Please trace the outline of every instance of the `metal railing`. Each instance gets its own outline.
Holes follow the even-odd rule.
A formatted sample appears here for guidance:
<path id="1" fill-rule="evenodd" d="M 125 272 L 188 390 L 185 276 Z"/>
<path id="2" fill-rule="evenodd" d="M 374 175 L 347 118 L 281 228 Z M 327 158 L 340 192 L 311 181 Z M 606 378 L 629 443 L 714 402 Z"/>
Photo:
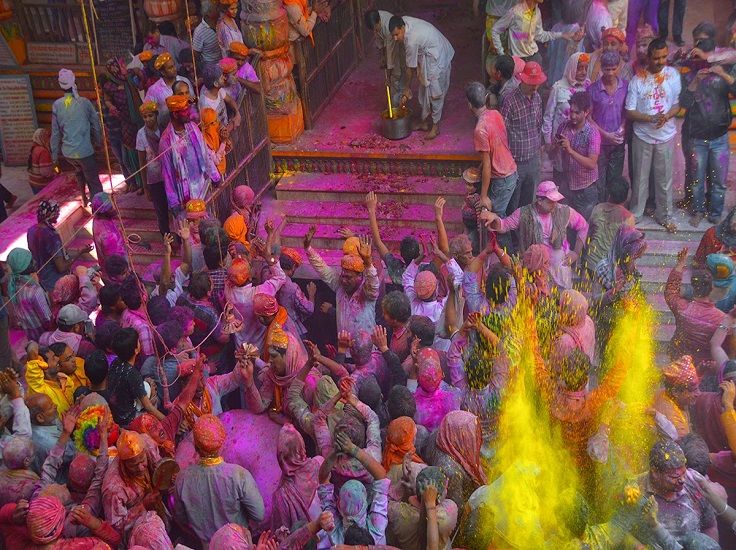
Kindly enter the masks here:
<path id="1" fill-rule="evenodd" d="M 242 123 L 230 133 L 232 148 L 228 154 L 226 172 L 222 182 L 207 200 L 208 208 L 212 215 L 223 221 L 228 217 L 232 209 L 231 202 L 232 189 L 239 185 L 249 185 L 257 196 L 262 194 L 270 183 L 271 163 L 271 150 L 265 108 L 262 95 L 243 88 L 238 102 Z"/>
<path id="2" fill-rule="evenodd" d="M 302 100 L 304 111 L 305 129 L 312 129 L 314 121 L 325 107 L 358 61 L 358 43 L 356 31 L 355 6 L 359 4 L 359 0 L 343 0 L 333 6 L 330 19 L 325 23 L 321 22 L 315 26 L 313 32 L 314 44 L 308 39 L 301 38 L 294 43 L 296 51 L 299 93 Z"/>

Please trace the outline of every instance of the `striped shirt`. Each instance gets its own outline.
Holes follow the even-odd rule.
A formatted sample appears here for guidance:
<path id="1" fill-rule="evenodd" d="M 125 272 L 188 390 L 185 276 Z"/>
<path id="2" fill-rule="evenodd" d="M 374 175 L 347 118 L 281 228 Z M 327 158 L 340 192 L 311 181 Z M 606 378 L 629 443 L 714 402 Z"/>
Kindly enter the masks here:
<path id="1" fill-rule="evenodd" d="M 222 58 L 222 54 L 215 29 L 209 26 L 204 18 L 194 30 L 192 40 L 192 50 L 200 53 L 204 65 L 216 63 Z"/>
<path id="2" fill-rule="evenodd" d="M 155 355 L 155 351 L 152 331 L 144 313 L 136 310 L 132 310 L 128 308 L 123 313 L 121 320 L 121 328 L 133 328 L 138 333 L 141 350 L 141 356 L 146 357 Z"/>
<path id="3" fill-rule="evenodd" d="M 37 340 L 44 331 L 44 326 L 48 324 L 51 320 L 51 313 L 50 306 L 47 294 L 39 284 L 35 283 L 29 283 L 19 288 L 17 294 L 13 300 L 15 311 L 20 326 L 24 329 L 29 340 Z"/>

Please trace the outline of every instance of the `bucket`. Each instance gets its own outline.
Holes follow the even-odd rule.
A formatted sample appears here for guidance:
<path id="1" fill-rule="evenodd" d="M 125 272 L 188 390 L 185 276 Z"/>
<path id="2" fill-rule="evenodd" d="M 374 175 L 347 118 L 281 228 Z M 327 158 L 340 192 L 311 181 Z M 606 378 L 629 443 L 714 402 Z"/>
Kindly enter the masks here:
<path id="1" fill-rule="evenodd" d="M 411 133 L 411 117 L 412 111 L 404 106 L 397 109 L 393 109 L 393 118 L 390 118 L 388 109 L 381 112 L 381 135 L 387 139 L 396 140 L 400 140 L 408 137 Z"/>
<path id="2" fill-rule="evenodd" d="M 295 111 L 291 114 L 280 114 L 276 115 L 268 114 L 267 119 L 269 137 L 273 143 L 277 143 L 284 144 L 293 142 L 304 130 L 303 110 L 301 100 L 297 99 L 297 103 Z"/>

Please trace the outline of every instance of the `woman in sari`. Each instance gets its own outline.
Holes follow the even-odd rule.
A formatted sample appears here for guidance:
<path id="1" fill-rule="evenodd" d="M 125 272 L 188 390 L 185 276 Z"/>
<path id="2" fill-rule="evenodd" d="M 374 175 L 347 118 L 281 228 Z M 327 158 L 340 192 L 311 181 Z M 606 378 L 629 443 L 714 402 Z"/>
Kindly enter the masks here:
<path id="1" fill-rule="evenodd" d="M 459 409 L 462 396 L 459 391 L 443 382 L 443 374 L 439 356 L 433 348 L 424 348 L 417 353 L 417 375 L 418 387 L 415 393 L 415 398 L 417 410 L 414 420 L 431 432 L 435 430 L 440 424 L 445 415 L 451 411 Z"/>
<path id="2" fill-rule="evenodd" d="M 563 77 L 554 83 L 550 92 L 543 120 L 542 131 L 545 143 L 549 146 L 556 144 L 558 129 L 569 120 L 569 99 L 577 92 L 587 90 L 590 84 L 587 74 L 589 61 L 589 54 L 578 52 L 570 56 L 565 67 Z M 558 148 L 551 156 L 553 167 L 553 181 L 559 184 L 564 181 L 562 177 L 563 167 L 563 157 L 562 150 Z M 566 185 L 561 185 L 562 189 L 566 191 Z"/>
<path id="3" fill-rule="evenodd" d="M 227 57 L 231 42 L 235 42 L 244 43 L 243 37 L 237 22 L 234 20 L 238 10 L 238 0 L 219 0 L 220 16 L 216 26 L 216 33 L 218 42 L 222 52 L 222 57 Z"/>
<path id="4" fill-rule="evenodd" d="M 561 292 L 559 308 L 559 334 L 552 345 L 551 365 L 558 365 L 576 349 L 582 351 L 592 362 L 595 354 L 595 326 L 592 320 L 588 315 L 588 303 L 584 295 L 575 290 L 567 289 Z"/>
<path id="5" fill-rule="evenodd" d="M 32 145 L 28 161 L 28 166 L 29 184 L 34 195 L 46 186 L 55 176 L 50 147 L 51 131 L 47 128 L 40 128 L 34 131 L 32 141 Z"/>
<path id="6" fill-rule="evenodd" d="M 221 175 L 225 175 L 226 165 L 226 143 L 225 135 L 218 119 L 217 114 L 213 108 L 206 108 L 201 111 L 201 122 L 202 132 L 212 164 L 216 166 Z"/>
<path id="7" fill-rule="evenodd" d="M 319 501 L 316 497 L 319 481 L 318 477 L 319 469 L 323 461 L 321 455 L 310 459 L 307 455 L 304 441 L 301 435 L 292 424 L 288 423 L 283 426 L 280 431 L 277 444 L 277 459 L 283 475 L 273 496 L 273 509 L 271 517 L 271 529 L 275 531 L 282 526 L 292 529 L 297 522 L 307 522 L 318 517 L 320 513 Z"/>
<path id="8" fill-rule="evenodd" d="M 458 410 L 451 412 L 444 417 L 437 432 L 431 435 L 424 452 L 425 458 L 430 465 L 440 467 L 448 478 L 447 498 L 452 499 L 460 508 L 464 505 L 470 495 L 480 486 L 486 484 L 487 479 L 481 463 L 481 453 L 482 438 L 480 422 L 477 417 L 470 412 Z"/>

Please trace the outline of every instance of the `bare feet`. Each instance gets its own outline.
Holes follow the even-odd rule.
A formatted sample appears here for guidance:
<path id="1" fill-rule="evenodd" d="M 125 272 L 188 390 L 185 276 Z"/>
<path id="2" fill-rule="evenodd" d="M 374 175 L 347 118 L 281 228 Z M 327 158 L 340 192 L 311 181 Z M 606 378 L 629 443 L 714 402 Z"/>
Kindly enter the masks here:
<path id="1" fill-rule="evenodd" d="M 436 124 L 433 124 L 425 139 L 430 140 L 434 139 L 438 136 L 440 132 L 439 128 L 439 124 L 435 123 Z"/>

